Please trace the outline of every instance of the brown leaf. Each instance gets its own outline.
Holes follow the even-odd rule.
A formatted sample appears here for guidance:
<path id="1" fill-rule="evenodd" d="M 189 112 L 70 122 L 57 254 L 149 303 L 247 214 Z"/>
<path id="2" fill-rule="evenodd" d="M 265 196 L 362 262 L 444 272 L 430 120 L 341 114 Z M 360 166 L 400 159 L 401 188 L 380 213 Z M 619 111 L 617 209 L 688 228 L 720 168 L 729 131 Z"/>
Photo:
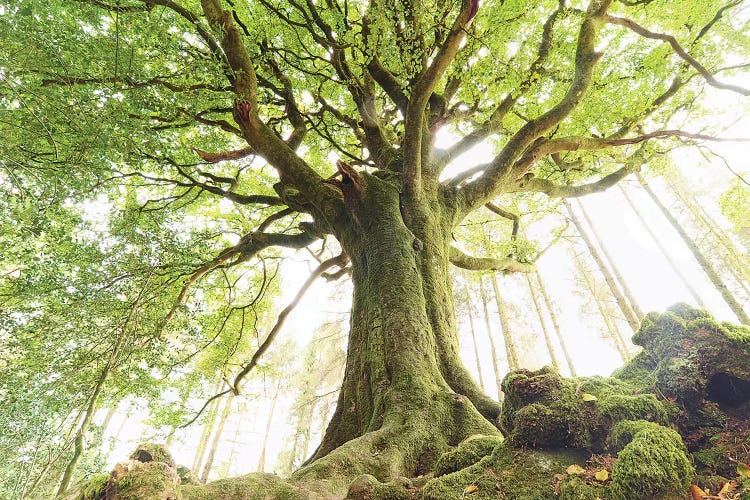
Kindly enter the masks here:
<path id="1" fill-rule="evenodd" d="M 474 485 L 468 485 L 464 490 L 462 496 L 465 496 L 478 492 L 479 490 L 478 486 Z"/>
<path id="2" fill-rule="evenodd" d="M 702 500 L 708 496 L 708 494 L 695 484 L 691 484 L 690 489 L 692 500 Z"/>
<path id="3" fill-rule="evenodd" d="M 737 472 L 739 476 L 743 479 L 749 479 L 750 477 L 750 466 L 744 463 L 740 462 L 739 462 L 737 466 Z"/>

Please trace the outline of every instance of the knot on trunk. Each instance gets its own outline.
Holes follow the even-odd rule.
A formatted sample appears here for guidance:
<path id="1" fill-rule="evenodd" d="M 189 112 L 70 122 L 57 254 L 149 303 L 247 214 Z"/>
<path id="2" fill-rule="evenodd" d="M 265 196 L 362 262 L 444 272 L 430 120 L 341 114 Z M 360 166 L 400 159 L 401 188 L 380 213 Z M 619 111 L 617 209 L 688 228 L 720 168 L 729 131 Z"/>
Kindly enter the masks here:
<path id="1" fill-rule="evenodd" d="M 347 209 L 359 224 L 359 221 L 354 213 L 356 206 L 360 203 L 364 196 L 365 188 L 365 182 L 361 174 L 355 170 L 352 166 L 345 162 L 341 161 L 336 161 L 337 173 L 322 182 L 335 186 L 342 192 L 344 204 Z M 337 179 L 340 174 L 341 180 Z"/>

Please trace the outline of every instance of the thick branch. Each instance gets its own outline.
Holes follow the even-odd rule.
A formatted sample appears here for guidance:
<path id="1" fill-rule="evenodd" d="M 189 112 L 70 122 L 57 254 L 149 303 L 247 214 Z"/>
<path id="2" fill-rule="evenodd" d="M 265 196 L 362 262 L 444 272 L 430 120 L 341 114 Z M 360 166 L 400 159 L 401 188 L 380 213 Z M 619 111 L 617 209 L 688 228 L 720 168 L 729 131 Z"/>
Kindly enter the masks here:
<path id="1" fill-rule="evenodd" d="M 484 270 L 493 270 L 505 273 L 526 272 L 530 273 L 536 271 L 536 266 L 532 263 L 528 263 L 520 262 L 510 257 L 502 258 L 490 258 L 469 256 L 455 247 L 451 247 L 450 252 L 450 262 L 457 267 L 464 269 L 475 271 Z"/>
<path id="2" fill-rule="evenodd" d="M 460 191 L 459 195 L 467 212 L 484 203 L 503 186 L 511 185 L 514 178 L 513 166 L 519 155 L 544 133 L 557 125 L 577 107 L 589 86 L 593 76 L 593 70 L 602 55 L 595 51 L 596 36 L 601 25 L 605 20 L 611 0 L 599 0 L 591 2 L 580 29 L 576 53 L 576 65 L 574 78 L 565 96 L 557 105 L 537 118 L 529 121 L 512 137 L 481 177 L 470 183 Z"/>

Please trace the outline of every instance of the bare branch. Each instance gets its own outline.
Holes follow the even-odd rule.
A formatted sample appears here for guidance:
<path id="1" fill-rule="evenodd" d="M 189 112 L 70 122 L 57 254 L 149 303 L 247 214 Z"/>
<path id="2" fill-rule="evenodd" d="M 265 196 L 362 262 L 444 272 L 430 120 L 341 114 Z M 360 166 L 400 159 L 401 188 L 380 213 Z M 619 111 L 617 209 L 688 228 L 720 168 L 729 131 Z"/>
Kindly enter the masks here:
<path id="1" fill-rule="evenodd" d="M 255 367 L 262 356 L 268 349 L 283 325 L 287 317 L 294 309 L 315 280 L 322 275 L 325 271 L 334 266 L 343 267 L 348 263 L 348 257 L 343 253 L 338 256 L 329 259 L 320 264 L 311 274 L 299 290 L 292 301 L 280 313 L 275 324 L 264 341 L 258 348 L 250 360 L 236 376 L 232 385 L 232 391 L 236 394 L 240 393 L 240 383 L 245 376 Z"/>

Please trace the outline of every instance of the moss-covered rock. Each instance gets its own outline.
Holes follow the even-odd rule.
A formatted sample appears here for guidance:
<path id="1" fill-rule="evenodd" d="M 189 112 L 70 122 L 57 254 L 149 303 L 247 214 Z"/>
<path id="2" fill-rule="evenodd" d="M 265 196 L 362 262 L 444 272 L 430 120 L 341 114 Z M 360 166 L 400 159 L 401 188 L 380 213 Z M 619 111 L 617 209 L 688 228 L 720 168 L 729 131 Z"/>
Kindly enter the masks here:
<path id="1" fill-rule="evenodd" d="M 164 463 L 173 468 L 176 468 L 176 464 L 170 453 L 165 445 L 154 443 L 144 443 L 139 445 L 129 458 L 132 460 L 136 460 L 142 463 L 146 463 L 152 461 Z"/>
<path id="2" fill-rule="evenodd" d="M 178 466 L 176 470 L 179 478 L 180 478 L 180 484 L 185 485 L 196 485 L 201 484 L 200 480 L 188 467 L 182 466 Z"/>
<path id="3" fill-rule="evenodd" d="M 428 500 L 442 500 L 461 497 L 467 492 L 466 498 L 479 499 L 556 499 L 555 486 L 555 474 L 562 474 L 570 464 L 583 464 L 590 454 L 583 451 L 570 449 L 550 450 L 516 449 L 507 442 L 496 446 L 490 455 L 482 458 L 474 464 L 458 471 L 435 478 L 427 482 L 423 490 L 423 499 Z"/>
<path id="4" fill-rule="evenodd" d="M 205 485 L 184 485 L 180 487 L 180 500 L 312 500 L 320 498 L 320 496 L 293 485 L 276 475 L 261 473 L 255 473 L 234 478 L 214 481 Z"/>
<path id="5" fill-rule="evenodd" d="M 153 461 L 145 463 L 133 459 L 129 464 L 117 464 L 110 477 L 107 487 L 108 495 L 119 500 L 179 500 L 178 492 L 179 478 L 174 467 L 170 467 L 167 463 Z"/>
<path id="6" fill-rule="evenodd" d="M 643 421 L 623 421 L 614 426 L 607 441 L 613 451 L 621 448 L 612 473 L 612 481 L 609 489 L 611 498 L 624 500 L 681 499 L 686 496 L 690 484 L 695 474 L 686 449 L 679 434 L 672 430 L 651 422 Z"/>
<path id="7" fill-rule="evenodd" d="M 435 467 L 435 476 L 437 477 L 460 470 L 475 463 L 484 457 L 491 454 L 495 447 L 502 443 L 505 440 L 500 435 L 475 435 L 466 439 L 455 448 L 443 454 L 438 460 Z"/>
<path id="8" fill-rule="evenodd" d="M 79 487 L 79 493 L 75 500 L 99 500 L 105 498 L 106 489 L 109 478 L 109 474 L 103 473 L 98 474 L 94 474 L 82 483 Z"/>

